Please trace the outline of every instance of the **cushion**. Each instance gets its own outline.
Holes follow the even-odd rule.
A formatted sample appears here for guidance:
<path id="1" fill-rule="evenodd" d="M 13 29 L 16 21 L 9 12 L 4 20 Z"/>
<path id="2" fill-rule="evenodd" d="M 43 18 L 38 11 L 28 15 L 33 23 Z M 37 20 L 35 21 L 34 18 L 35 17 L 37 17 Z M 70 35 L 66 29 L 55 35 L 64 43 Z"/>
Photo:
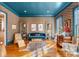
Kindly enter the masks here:
<path id="1" fill-rule="evenodd" d="M 19 40 L 17 41 L 19 48 L 25 47 L 26 46 L 24 40 Z"/>
<path id="2" fill-rule="evenodd" d="M 22 40 L 22 38 L 20 33 L 16 33 L 18 34 L 15 34 L 15 40 Z"/>
<path id="3" fill-rule="evenodd" d="M 16 43 L 20 40 L 22 40 L 22 37 L 20 33 L 16 33 L 15 36 L 14 43 Z"/>

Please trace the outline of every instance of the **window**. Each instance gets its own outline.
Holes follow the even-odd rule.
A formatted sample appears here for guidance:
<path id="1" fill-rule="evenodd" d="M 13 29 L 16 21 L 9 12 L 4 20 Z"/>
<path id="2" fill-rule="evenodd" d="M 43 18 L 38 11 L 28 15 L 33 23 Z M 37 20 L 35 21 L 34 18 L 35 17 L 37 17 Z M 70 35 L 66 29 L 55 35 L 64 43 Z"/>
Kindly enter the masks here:
<path id="1" fill-rule="evenodd" d="M 57 33 L 61 33 L 62 31 L 63 26 L 62 28 L 63 25 L 63 20 L 61 16 L 57 18 L 56 21 L 56 31 Z"/>
<path id="2" fill-rule="evenodd" d="M 36 24 L 31 24 L 31 31 L 36 31 Z"/>
<path id="3" fill-rule="evenodd" d="M 43 24 L 38 24 L 38 31 L 44 31 L 43 26 Z"/>
<path id="4" fill-rule="evenodd" d="M 79 7 L 77 7 L 74 11 L 74 35 L 78 35 L 79 33 Z"/>

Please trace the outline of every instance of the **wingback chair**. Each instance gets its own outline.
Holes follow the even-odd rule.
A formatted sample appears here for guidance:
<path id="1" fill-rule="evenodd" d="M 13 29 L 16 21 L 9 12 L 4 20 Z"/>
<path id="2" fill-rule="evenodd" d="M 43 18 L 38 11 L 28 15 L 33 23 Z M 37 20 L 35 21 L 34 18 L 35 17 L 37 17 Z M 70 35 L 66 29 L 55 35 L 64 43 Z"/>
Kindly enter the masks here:
<path id="1" fill-rule="evenodd" d="M 23 47 L 26 46 L 24 40 L 22 38 L 21 33 L 15 33 L 14 39 L 15 37 L 14 42 L 15 43 L 17 43 L 19 47 Z"/>

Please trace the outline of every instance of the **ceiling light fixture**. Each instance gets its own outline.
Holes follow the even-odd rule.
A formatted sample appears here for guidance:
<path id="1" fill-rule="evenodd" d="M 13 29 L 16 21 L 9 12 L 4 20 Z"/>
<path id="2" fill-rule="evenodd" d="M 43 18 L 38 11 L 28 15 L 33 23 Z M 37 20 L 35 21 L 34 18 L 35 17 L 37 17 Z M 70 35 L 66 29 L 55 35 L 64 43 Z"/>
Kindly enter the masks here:
<path id="1" fill-rule="evenodd" d="M 24 9 L 24 13 L 27 13 L 26 9 L 25 11 Z"/>
<path id="2" fill-rule="evenodd" d="M 51 11 L 47 10 L 47 14 L 48 13 Z"/>

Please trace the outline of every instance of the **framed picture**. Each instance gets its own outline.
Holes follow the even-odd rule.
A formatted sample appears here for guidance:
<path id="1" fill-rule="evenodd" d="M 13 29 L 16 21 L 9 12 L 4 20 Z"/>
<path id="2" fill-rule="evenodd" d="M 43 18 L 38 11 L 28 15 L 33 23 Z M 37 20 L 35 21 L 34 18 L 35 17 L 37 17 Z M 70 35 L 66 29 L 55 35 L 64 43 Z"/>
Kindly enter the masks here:
<path id="1" fill-rule="evenodd" d="M 12 29 L 15 30 L 16 29 L 16 25 L 12 25 Z"/>
<path id="2" fill-rule="evenodd" d="M 38 24 L 38 31 L 43 31 L 44 30 L 43 25 L 44 24 Z"/>
<path id="3" fill-rule="evenodd" d="M 36 24 L 31 24 L 31 31 L 36 31 Z"/>

